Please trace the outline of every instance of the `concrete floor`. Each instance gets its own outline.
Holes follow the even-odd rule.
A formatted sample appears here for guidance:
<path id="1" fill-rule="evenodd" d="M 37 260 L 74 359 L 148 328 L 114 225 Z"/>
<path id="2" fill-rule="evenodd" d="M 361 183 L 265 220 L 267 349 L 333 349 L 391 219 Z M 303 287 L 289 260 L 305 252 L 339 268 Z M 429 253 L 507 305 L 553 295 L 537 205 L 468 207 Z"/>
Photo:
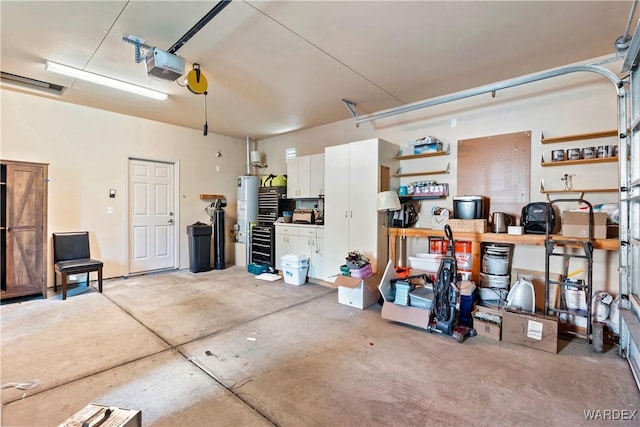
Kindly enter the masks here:
<path id="1" fill-rule="evenodd" d="M 103 295 L 83 285 L 72 290 L 65 302 L 59 294 L 1 306 L 1 383 L 40 380 L 39 387 L 29 390 L 2 389 L 2 426 L 58 425 L 90 402 L 141 410 L 143 426 L 301 426 L 536 425 L 602 425 L 605 421 L 585 421 L 584 410 L 640 410 L 640 396 L 626 361 L 618 357 L 614 349 L 595 355 L 581 342 L 563 343 L 557 355 L 480 337 L 469 338 L 461 345 L 452 339 L 381 319 L 378 304 L 362 311 L 337 303 L 337 290 L 312 283 L 299 286 L 260 281 L 240 267 L 195 274 L 184 271 L 106 280 Z M 615 425 L 639 425 L 640 415 L 631 420 L 614 421 Z"/>

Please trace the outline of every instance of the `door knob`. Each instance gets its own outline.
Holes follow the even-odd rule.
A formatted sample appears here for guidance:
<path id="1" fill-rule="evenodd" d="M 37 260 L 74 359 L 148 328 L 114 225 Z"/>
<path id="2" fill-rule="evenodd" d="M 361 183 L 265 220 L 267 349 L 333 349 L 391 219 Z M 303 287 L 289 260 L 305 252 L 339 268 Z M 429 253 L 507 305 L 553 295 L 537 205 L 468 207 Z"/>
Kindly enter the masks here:
<path id="1" fill-rule="evenodd" d="M 168 223 L 173 224 L 174 222 L 173 218 L 170 218 L 168 221 Z"/>

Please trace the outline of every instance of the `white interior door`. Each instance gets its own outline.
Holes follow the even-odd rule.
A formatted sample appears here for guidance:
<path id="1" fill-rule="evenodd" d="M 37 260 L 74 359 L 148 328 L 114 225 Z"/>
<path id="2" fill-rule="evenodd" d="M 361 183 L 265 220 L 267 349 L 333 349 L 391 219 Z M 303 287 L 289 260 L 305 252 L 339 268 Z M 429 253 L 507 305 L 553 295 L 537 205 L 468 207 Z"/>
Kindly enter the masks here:
<path id="1" fill-rule="evenodd" d="M 130 273 L 137 273 L 156 270 L 175 268 L 175 248 L 174 241 L 175 237 L 174 186 L 174 164 L 168 163 L 129 159 L 129 266 Z"/>

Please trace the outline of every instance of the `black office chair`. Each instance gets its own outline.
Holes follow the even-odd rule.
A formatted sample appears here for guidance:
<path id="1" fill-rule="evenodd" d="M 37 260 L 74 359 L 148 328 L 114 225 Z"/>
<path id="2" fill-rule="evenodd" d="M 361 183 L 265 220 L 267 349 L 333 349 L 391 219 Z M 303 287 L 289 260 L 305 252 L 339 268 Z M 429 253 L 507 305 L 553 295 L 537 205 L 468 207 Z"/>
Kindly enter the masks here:
<path id="1" fill-rule="evenodd" d="M 102 293 L 102 276 L 103 262 L 90 258 L 89 236 L 88 232 L 66 232 L 62 233 L 53 233 L 54 265 L 54 291 L 57 291 L 57 274 L 61 274 L 63 298 L 65 301 L 67 294 L 67 275 L 87 273 L 87 284 L 89 287 L 90 272 L 97 271 L 98 277 L 98 288 L 100 293 Z"/>

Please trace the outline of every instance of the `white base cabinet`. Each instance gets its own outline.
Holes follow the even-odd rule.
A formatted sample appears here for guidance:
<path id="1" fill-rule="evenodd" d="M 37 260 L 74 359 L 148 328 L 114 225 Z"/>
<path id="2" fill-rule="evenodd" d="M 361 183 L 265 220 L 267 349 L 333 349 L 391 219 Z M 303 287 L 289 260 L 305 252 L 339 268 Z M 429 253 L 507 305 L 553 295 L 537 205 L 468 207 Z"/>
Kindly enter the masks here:
<path id="1" fill-rule="evenodd" d="M 350 251 L 358 251 L 369 258 L 374 272 L 383 272 L 387 259 L 387 239 L 384 213 L 376 211 L 377 192 L 392 189 L 390 174 L 396 170 L 398 162 L 395 158 L 400 146 L 377 138 L 325 148 L 325 192 L 324 223 L 325 242 L 324 271 L 326 275 L 332 276 L 340 273 L 340 266 L 345 264 L 345 259 Z"/>
<path id="2" fill-rule="evenodd" d="M 309 256 L 310 259 L 308 277 L 325 280 L 324 273 L 323 248 L 324 244 L 324 232 L 323 228 L 315 227 L 308 227 L 303 226 L 299 227 L 298 246 L 301 254 Z"/>
<path id="3" fill-rule="evenodd" d="M 286 224 L 287 225 L 280 225 L 276 224 L 275 229 L 275 239 L 276 245 L 275 258 L 275 267 L 278 271 L 282 269 L 281 263 L 281 259 L 284 255 L 291 254 L 300 254 L 298 248 L 298 227 Z"/>
<path id="4" fill-rule="evenodd" d="M 281 270 L 281 257 L 288 254 L 305 255 L 309 257 L 309 266 L 308 277 L 325 280 L 324 273 L 323 247 L 324 245 L 324 232 L 322 227 L 310 225 L 284 224 L 276 224 L 276 269 Z"/>

